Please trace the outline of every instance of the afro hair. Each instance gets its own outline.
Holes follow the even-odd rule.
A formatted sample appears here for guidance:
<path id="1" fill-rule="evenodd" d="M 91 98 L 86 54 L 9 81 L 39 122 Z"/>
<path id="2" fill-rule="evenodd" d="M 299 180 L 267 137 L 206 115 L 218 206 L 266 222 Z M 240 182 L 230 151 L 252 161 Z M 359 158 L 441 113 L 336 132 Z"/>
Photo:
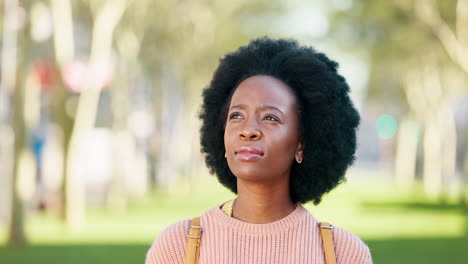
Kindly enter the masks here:
<path id="1" fill-rule="evenodd" d="M 299 106 L 300 132 L 304 146 L 304 156 L 302 164 L 294 163 L 291 169 L 289 189 L 292 201 L 303 203 L 310 201 L 319 204 L 323 195 L 331 190 L 344 180 L 346 170 L 355 161 L 356 139 L 356 133 L 360 120 L 360 116 L 349 97 L 349 87 L 343 77 L 337 73 L 338 64 L 313 48 L 299 45 L 295 40 L 285 39 L 271 39 L 267 37 L 252 40 L 247 46 L 242 46 L 236 51 L 228 54 L 221 58 L 210 84 L 203 92 L 203 103 L 199 117 L 202 121 L 201 132 L 201 149 L 205 156 L 205 160 L 210 172 L 215 174 L 220 182 L 233 192 L 237 194 L 237 183 L 236 178 L 230 170 L 225 158 L 224 131 L 230 99 L 237 86 L 244 80 L 255 75 L 266 75 L 271 76 L 287 84 L 293 91 L 297 98 Z"/>

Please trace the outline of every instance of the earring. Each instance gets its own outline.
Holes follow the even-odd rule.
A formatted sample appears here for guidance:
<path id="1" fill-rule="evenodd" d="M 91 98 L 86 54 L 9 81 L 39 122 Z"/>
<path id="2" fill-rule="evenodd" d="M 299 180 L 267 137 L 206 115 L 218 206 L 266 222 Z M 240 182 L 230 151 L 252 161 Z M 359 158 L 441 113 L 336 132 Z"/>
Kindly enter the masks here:
<path id="1" fill-rule="evenodd" d="M 296 155 L 296 159 L 297 163 L 301 164 L 303 160 L 303 157 Z"/>
<path id="2" fill-rule="evenodd" d="M 224 157 L 227 158 L 227 154 L 226 151 Z"/>

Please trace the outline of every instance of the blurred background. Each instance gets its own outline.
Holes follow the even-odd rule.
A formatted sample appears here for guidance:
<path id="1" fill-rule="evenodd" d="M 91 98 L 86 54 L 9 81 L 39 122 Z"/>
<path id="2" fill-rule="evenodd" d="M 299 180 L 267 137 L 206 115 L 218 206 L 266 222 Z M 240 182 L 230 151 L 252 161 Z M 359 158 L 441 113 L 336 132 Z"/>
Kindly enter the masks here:
<path id="1" fill-rule="evenodd" d="M 199 144 L 199 112 L 202 89 L 207 86 L 221 56 L 260 36 L 293 38 L 324 52 L 340 64 L 340 72 L 351 86 L 353 99 L 362 116 L 356 164 L 348 170 L 348 181 L 326 196 L 319 206 L 305 205 L 318 219 L 331 222 L 358 235 L 369 245 L 375 263 L 466 263 L 468 240 L 468 0 L 449 1 L 413 0 L 374 1 L 368 0 L 255 0 L 222 1 L 218 0 L 34 0 L 1 0 L 0 8 L 0 263 L 143 263 L 147 250 L 160 231 L 176 221 L 193 217 L 235 196 L 220 185 L 205 167 Z"/>

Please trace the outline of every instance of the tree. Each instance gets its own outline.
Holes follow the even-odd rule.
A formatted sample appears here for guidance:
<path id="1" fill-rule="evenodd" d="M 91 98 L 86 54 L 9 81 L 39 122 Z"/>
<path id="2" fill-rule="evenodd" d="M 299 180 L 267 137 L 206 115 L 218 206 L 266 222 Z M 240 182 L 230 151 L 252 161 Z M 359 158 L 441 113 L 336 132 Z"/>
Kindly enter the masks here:
<path id="1" fill-rule="evenodd" d="M 12 118 L 14 135 L 13 164 L 13 170 L 11 179 L 10 200 L 10 213 L 7 244 L 10 246 L 24 246 L 27 242 L 24 229 L 25 215 L 25 205 L 31 193 L 31 189 L 34 184 L 34 163 L 31 152 L 28 146 L 31 135 L 31 130 L 37 125 L 38 119 L 38 109 L 33 108 L 38 105 L 39 92 L 38 82 L 32 68 L 31 58 L 30 54 L 31 50 L 31 40 L 29 36 L 30 25 L 22 16 L 23 12 L 26 13 L 31 7 L 26 3 L 23 7 L 17 0 L 9 0 L 4 2 L 5 19 L 4 24 L 4 40 L 2 50 L 2 69 L 1 88 L 7 92 L 11 93 L 12 103 Z"/>
<path id="2" fill-rule="evenodd" d="M 362 48 L 369 51 L 371 63 L 368 95 L 369 101 L 382 105 L 390 107 L 389 103 L 399 105 L 395 111 L 403 121 L 399 131 L 396 161 L 396 177 L 402 185 L 407 186 L 415 179 L 418 144 L 423 146 L 423 180 L 426 192 L 431 197 L 440 197 L 444 192 L 444 183 L 446 178 L 454 177 L 455 171 L 456 136 L 453 110 L 450 103 L 454 98 L 467 92 L 462 82 L 466 79 L 466 51 L 462 43 L 466 30 L 466 1 L 435 1 L 416 0 L 414 1 L 390 1 L 386 2 L 364 1 L 355 2 L 349 10 L 335 13 L 334 35 L 356 49 Z M 458 33 L 454 33 L 451 27 L 456 27 Z M 422 128 L 419 134 L 416 123 Z M 463 85 L 453 85 L 455 82 Z"/>
<path id="3" fill-rule="evenodd" d="M 141 79 L 150 81 L 152 86 L 151 91 L 155 131 L 152 140 L 151 158 L 155 160 L 153 181 L 160 187 L 167 189 L 182 176 L 188 178 L 200 177 L 203 162 L 199 152 L 196 116 L 201 91 L 208 83 L 218 58 L 227 51 L 247 42 L 249 37 L 242 32 L 241 19 L 249 15 L 273 14 L 280 4 L 275 1 L 248 1 L 224 2 L 205 0 L 203 1 L 141 1 L 135 2 L 134 8 L 125 13 L 123 18 L 124 22 L 116 28 L 117 39 L 123 40 L 125 35 L 133 35 L 137 42 L 139 61 L 134 60 L 135 64 L 129 63 L 122 67 L 127 67 L 126 72 L 132 72 L 139 68 Z M 183 153 L 174 153 L 178 149 L 184 149 Z"/>
<path id="4" fill-rule="evenodd" d="M 85 217 L 85 204 L 84 183 L 82 178 L 76 174 L 77 168 L 77 149 L 80 143 L 80 133 L 86 130 L 93 129 L 97 113 L 97 107 L 100 93 L 100 89 L 102 85 L 100 77 L 97 75 L 87 79 L 80 95 L 72 127 L 65 126 L 64 132 L 65 164 L 63 187 L 63 202 L 65 219 L 70 228 L 75 229 L 79 229 L 84 225 Z M 116 1 L 104 1 L 97 4 L 89 1 L 90 8 L 93 8 L 92 13 L 94 23 L 92 27 L 91 48 L 87 65 L 93 67 L 108 63 L 111 55 L 114 30 L 128 5 L 128 1 L 124 0 Z M 59 69 L 63 69 L 74 59 L 73 24 L 71 3 L 67 0 L 52 0 L 51 4 L 54 18 L 54 44 L 56 61 Z M 63 106 L 64 99 L 62 95 L 59 113 L 65 113 L 66 112 Z"/>

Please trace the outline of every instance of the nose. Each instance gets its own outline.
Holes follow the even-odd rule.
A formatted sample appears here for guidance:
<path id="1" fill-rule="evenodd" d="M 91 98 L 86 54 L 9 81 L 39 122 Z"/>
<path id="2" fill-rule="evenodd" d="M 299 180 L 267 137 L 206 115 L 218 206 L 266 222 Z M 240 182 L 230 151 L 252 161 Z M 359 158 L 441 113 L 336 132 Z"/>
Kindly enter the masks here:
<path id="1" fill-rule="evenodd" d="M 240 138 L 244 140 L 259 140 L 262 136 L 262 134 L 260 130 L 255 125 L 251 124 L 253 122 L 248 122 L 250 123 L 245 125 L 239 133 Z"/>

